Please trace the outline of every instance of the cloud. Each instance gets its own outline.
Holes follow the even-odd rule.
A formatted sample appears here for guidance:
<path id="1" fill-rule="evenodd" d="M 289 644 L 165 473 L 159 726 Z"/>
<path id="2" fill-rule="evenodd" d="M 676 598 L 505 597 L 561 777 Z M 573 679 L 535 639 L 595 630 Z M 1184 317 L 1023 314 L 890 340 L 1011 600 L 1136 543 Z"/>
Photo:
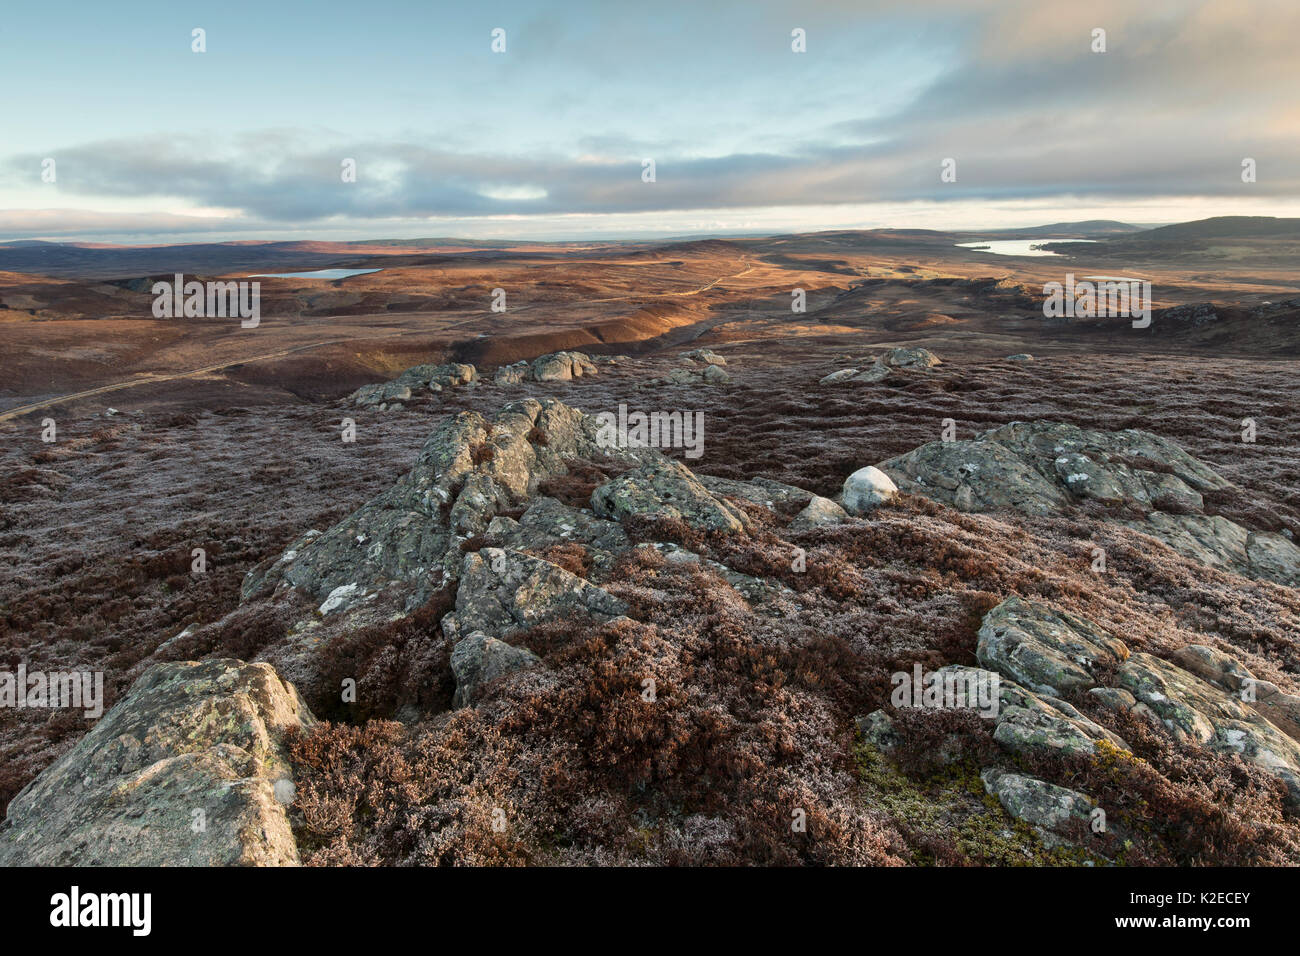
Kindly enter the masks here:
<path id="1" fill-rule="evenodd" d="M 565 127 L 545 150 L 508 149 L 491 138 L 351 137 L 336 130 L 291 127 L 243 131 L 224 140 L 167 134 L 75 144 L 56 151 L 59 199 L 85 206 L 126 202 L 145 208 L 226 209 L 245 223 L 306 225 L 403 219 L 635 214 L 887 203 L 996 201 L 1073 197 L 1082 202 L 1173 197 L 1288 200 L 1300 191 L 1300 113 L 1294 105 L 1293 37 L 1300 31 L 1300 8 L 1269 0 L 1224 4 L 1097 0 L 1085 6 L 1036 0 L 877 2 L 870 14 L 958 38 L 955 55 L 906 101 L 883 113 L 868 89 L 859 103 L 839 103 L 838 118 L 813 129 L 784 115 L 716 117 L 720 137 L 747 123 L 761 128 L 762 148 L 722 149 L 722 143 Z M 38 197 L 41 155 L 30 151 L 0 159 L 5 179 Z M 524 65 L 536 65 L 543 42 L 586 35 L 557 25 L 547 34 L 539 23 L 519 33 Z M 826 33 L 838 19 L 859 24 L 864 13 L 850 4 L 820 3 L 806 17 Z M 780 5 L 759 3 L 760 22 L 784 25 L 792 14 Z M 1258 182 L 1241 183 L 1241 160 L 1248 156 L 1258 161 Z M 343 182 L 339 169 L 346 158 L 357 161 L 357 182 Z M 601 46 L 601 72 L 616 68 L 617 49 Z M 940 182 L 940 162 L 955 159 L 957 182 Z M 1091 51 L 1094 28 L 1106 29 L 1106 53 Z M 656 182 L 642 182 L 642 159 L 656 160 Z M 675 106 L 686 114 L 693 104 L 684 98 Z"/>

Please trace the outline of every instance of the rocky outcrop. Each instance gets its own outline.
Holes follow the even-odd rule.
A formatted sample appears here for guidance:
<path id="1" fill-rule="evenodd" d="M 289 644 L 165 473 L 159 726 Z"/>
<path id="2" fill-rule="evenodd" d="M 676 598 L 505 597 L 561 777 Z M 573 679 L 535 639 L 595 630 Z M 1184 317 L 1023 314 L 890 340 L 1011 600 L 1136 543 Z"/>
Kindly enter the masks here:
<path id="1" fill-rule="evenodd" d="M 557 381 L 566 381 L 583 376 L 597 373 L 597 367 L 586 354 L 578 352 L 562 351 L 541 356 L 533 360 L 530 367 L 530 379 L 538 382 Z"/>
<path id="2" fill-rule="evenodd" d="M 530 500 L 542 479 L 565 473 L 569 458 L 601 460 L 611 456 L 632 463 L 659 453 L 652 449 L 606 450 L 596 441 L 596 421 L 559 402 L 528 399 L 505 406 L 491 421 L 474 412 L 462 412 L 444 422 L 425 444 L 412 470 L 391 488 L 324 533 L 310 532 L 295 542 L 276 563 L 251 571 L 244 585 L 245 597 L 282 581 L 323 602 L 338 588 L 352 586 L 349 599 L 353 603 L 380 589 L 397 584 L 407 595 L 408 609 L 424 603 L 430 593 L 458 576 L 461 562 L 457 542 L 485 531 L 496 513 Z"/>
<path id="3" fill-rule="evenodd" d="M 350 405 L 357 407 L 365 407 L 378 406 L 383 410 L 390 404 L 400 404 L 409 401 L 412 396 L 411 388 L 396 382 L 388 382 L 363 386 L 350 395 L 346 401 Z"/>
<path id="4" fill-rule="evenodd" d="M 1181 553 L 1210 566 L 1295 587 L 1300 586 L 1300 550 L 1292 540 L 1281 534 L 1249 530 L 1221 516 L 1193 515 L 1175 515 L 1153 512 L 1144 521 L 1127 523 L 1130 527 L 1154 537 Z"/>
<path id="5" fill-rule="evenodd" d="M 356 407 L 378 407 L 381 411 L 399 408 L 415 396 L 440 392 L 445 388 L 466 385 L 476 381 L 477 375 L 474 365 L 456 363 L 439 365 L 423 364 L 405 370 L 394 381 L 363 386 L 346 398 L 344 403 Z"/>
<path id="6" fill-rule="evenodd" d="M 493 517 L 486 534 L 493 544 L 499 547 L 523 551 L 543 551 L 553 546 L 573 543 L 581 544 L 592 566 L 593 576 L 603 575 L 611 569 L 618 555 L 634 546 L 619 522 L 600 518 L 589 511 L 570 507 L 553 498 L 543 496 L 536 499 L 518 520 L 503 516 Z"/>
<path id="7" fill-rule="evenodd" d="M 417 365 L 402 372 L 395 381 L 412 389 L 413 392 L 426 391 L 436 392 L 446 388 L 469 384 L 477 380 L 477 373 L 474 365 L 461 363 L 438 364 L 428 364 Z"/>
<path id="8" fill-rule="evenodd" d="M 1071 504 L 1068 492 L 1043 475 L 1009 449 L 996 441 L 972 441 L 932 442 L 902 456 L 882 462 L 878 467 L 894 481 L 900 490 L 938 500 L 964 511 L 976 512 L 1015 510 L 1037 515 L 1061 513 Z"/>
<path id="9" fill-rule="evenodd" d="M 1183 554 L 1224 570 L 1294 586 L 1300 584 L 1300 549 L 1284 535 L 1249 530 L 1223 517 L 1204 514 L 1204 493 L 1232 488 L 1232 484 L 1168 439 L 1138 429 L 1104 433 L 1058 422 L 1014 423 L 986 432 L 973 441 L 933 442 L 878 465 L 905 492 L 923 495 L 968 512 L 1014 510 L 1033 515 L 1063 514 L 1088 499 L 1118 512 L 1128 526 L 1154 537 Z"/>
<path id="10" fill-rule="evenodd" d="M 724 357 L 706 348 L 699 348 L 682 353 L 682 358 L 693 363 L 698 362 L 713 366 L 726 366 L 727 362 Z"/>
<path id="11" fill-rule="evenodd" d="M 13 798 L 0 838 L 0 865 L 156 866 L 293 865 L 299 860 L 286 812 L 294 791 L 282 745 L 285 732 L 314 722 L 292 686 L 281 681 L 270 665 L 219 659 L 158 665 L 145 672 L 122 699 L 78 743 Z"/>
<path id="12" fill-rule="evenodd" d="M 453 706 L 463 707 L 471 704 L 485 685 L 497 679 L 519 671 L 531 669 L 540 665 L 540 659 L 529 650 L 512 646 L 501 640 L 477 631 L 462 638 L 453 649 L 450 664 L 456 683 Z"/>
<path id="13" fill-rule="evenodd" d="M 1215 752 L 1234 753 L 1278 777 L 1287 787 L 1293 803 L 1300 807 L 1300 744 L 1277 728 L 1257 710 L 1172 663 L 1145 653 L 1134 653 L 1117 674 L 1117 683 L 1158 716 L 1166 730 L 1180 742 L 1197 744 Z"/>
<path id="14" fill-rule="evenodd" d="M 1128 650 L 1123 643 L 1085 620 L 1038 603 L 1014 597 L 1001 603 L 986 615 L 978 634 L 977 657 L 981 664 L 1017 681 L 1037 693 L 1059 697 L 1065 694 L 1087 690 L 1097 685 L 1100 674 L 1111 672 L 1128 657 Z"/>
<path id="15" fill-rule="evenodd" d="M 749 523 L 743 511 L 714 496 L 683 464 L 665 458 L 648 462 L 597 487 L 592 496 L 592 507 L 598 515 L 620 521 L 634 515 L 679 519 L 696 530 L 744 531 Z"/>
<path id="16" fill-rule="evenodd" d="M 607 620 L 626 614 L 627 606 L 600 588 L 550 562 L 521 552 L 490 547 L 465 555 L 456 600 L 456 610 L 442 618 L 442 630 L 452 641 L 475 631 L 496 637 L 507 636 L 510 632 L 554 620 L 581 617 Z"/>
<path id="17" fill-rule="evenodd" d="M 891 348 L 882 355 L 876 358 L 873 364 L 865 368 L 851 368 L 838 371 L 824 377 L 820 380 L 820 384 L 832 384 L 848 382 L 877 382 L 887 377 L 894 369 L 922 370 L 943 364 L 929 349 L 918 348 Z"/>
<path id="18" fill-rule="evenodd" d="M 733 498 L 768 510 L 787 509 L 806 506 L 815 496 L 810 491 L 762 477 L 746 481 L 703 475 L 697 475 L 698 481 L 715 496 Z"/>
<path id="19" fill-rule="evenodd" d="M 561 351 L 540 356 L 530 361 L 521 361 L 497 368 L 493 377 L 494 384 L 508 386 L 529 382 L 569 381 L 587 375 L 598 374 L 597 366 L 591 357 L 584 353 L 573 351 Z"/>

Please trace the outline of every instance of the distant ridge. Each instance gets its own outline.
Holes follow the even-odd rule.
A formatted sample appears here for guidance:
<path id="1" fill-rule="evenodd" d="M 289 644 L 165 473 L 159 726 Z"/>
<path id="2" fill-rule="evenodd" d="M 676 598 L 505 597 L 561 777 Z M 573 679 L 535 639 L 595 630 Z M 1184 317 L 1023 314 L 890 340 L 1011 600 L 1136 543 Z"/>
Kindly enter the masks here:
<path id="1" fill-rule="evenodd" d="M 1139 232 L 1126 238 L 1137 240 L 1171 241 L 1222 238 L 1266 238 L 1287 237 L 1300 238 L 1300 218 L 1283 218 L 1263 216 L 1223 216 L 1165 226 Z"/>
<path id="2" fill-rule="evenodd" d="M 1113 220 L 1087 220 L 1075 222 L 1062 222 L 1026 228 L 984 230 L 982 234 L 993 235 L 1022 236 L 1054 236 L 1058 235 L 1083 236 L 1112 236 L 1137 234 L 1143 232 L 1145 227 Z"/>

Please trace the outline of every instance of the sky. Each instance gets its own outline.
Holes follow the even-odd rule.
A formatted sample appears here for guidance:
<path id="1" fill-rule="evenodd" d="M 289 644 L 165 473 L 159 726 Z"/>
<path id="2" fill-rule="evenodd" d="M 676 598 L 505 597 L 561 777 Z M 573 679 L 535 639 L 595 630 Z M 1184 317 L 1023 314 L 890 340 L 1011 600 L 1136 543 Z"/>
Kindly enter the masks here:
<path id="1" fill-rule="evenodd" d="M 906 0 L 487 2 L 163 0 L 65 0 L 57 5 L 8 3 L 0 27 L 0 240 L 175 242 L 269 239 L 465 238 L 570 239 L 890 227 L 980 230 L 1099 218 L 1154 224 L 1230 214 L 1300 216 L 1299 4 L 1293 0 Z M 1254 159 L 1255 182 L 1242 182 L 1242 162 Z M 205 52 L 194 52 L 193 30 L 204 30 Z M 497 29 L 504 30 L 505 51 L 492 50 Z M 807 50 L 795 53 L 795 30 L 803 31 Z M 343 181 L 347 160 L 355 162 L 355 181 Z"/>

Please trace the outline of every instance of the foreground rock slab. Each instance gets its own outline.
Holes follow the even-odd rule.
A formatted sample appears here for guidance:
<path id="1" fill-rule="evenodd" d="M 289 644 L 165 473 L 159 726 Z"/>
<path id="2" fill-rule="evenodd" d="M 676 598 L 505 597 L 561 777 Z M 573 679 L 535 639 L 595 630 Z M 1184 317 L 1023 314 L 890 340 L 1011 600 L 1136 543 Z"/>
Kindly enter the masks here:
<path id="1" fill-rule="evenodd" d="M 281 742 L 286 731 L 310 725 L 314 720 L 292 685 L 283 682 L 269 664 L 220 659 L 159 665 L 147 671 L 85 737 L 13 798 L 0 838 L 0 865 L 155 866 L 297 865 L 298 853 L 286 813 L 294 792 Z"/>

